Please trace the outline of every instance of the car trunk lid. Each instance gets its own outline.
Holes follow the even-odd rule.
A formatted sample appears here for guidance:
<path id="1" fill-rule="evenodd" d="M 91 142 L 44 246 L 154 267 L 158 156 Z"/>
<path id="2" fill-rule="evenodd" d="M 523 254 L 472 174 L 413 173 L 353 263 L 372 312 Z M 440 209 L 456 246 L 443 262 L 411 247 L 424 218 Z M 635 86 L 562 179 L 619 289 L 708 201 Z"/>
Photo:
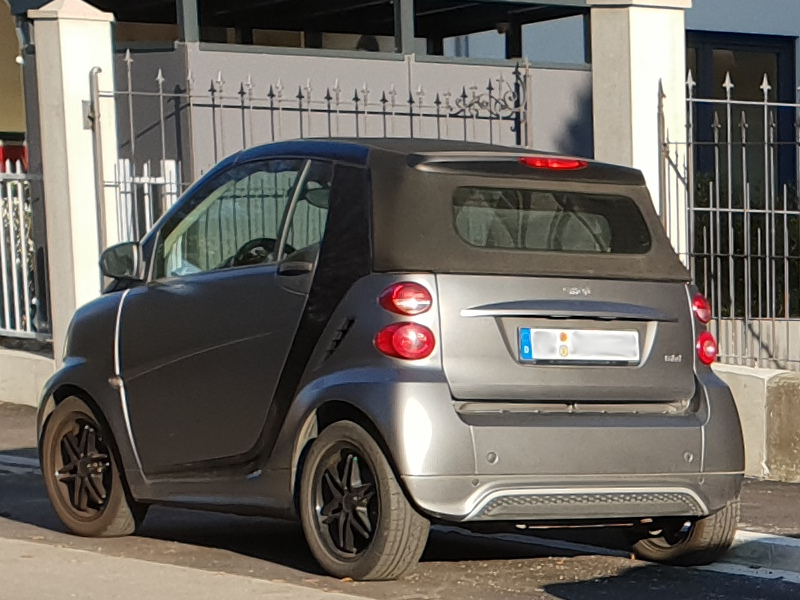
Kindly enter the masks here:
<path id="1" fill-rule="evenodd" d="M 670 403 L 690 400 L 695 392 L 693 341 L 694 326 L 686 284 L 678 282 L 478 275 L 438 275 L 437 280 L 441 328 L 441 340 L 444 370 L 454 397 L 461 400 L 517 401 L 573 404 L 622 403 Z"/>

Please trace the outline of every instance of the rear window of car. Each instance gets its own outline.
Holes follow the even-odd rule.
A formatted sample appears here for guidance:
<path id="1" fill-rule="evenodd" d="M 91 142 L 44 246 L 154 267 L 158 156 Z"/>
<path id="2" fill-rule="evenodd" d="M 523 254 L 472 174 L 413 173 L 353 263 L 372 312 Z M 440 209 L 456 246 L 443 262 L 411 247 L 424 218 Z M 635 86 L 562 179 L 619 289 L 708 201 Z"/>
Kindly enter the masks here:
<path id="1" fill-rule="evenodd" d="M 476 187 L 460 187 L 455 190 L 453 197 L 453 209 L 456 229 L 461 238 L 470 245 L 490 249 L 506 249 L 551 252 L 582 253 L 646 254 L 651 248 L 651 236 L 641 213 L 633 200 L 622 196 L 523 189 Z"/>

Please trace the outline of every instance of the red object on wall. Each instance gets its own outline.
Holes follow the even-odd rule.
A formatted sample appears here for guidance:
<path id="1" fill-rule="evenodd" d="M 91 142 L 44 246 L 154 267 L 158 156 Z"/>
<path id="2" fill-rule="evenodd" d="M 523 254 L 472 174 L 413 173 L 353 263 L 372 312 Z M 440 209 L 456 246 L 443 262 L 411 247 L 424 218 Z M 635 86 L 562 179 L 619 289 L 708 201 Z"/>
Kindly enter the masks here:
<path id="1" fill-rule="evenodd" d="M 13 163 L 17 161 L 21 162 L 25 171 L 28 169 L 28 154 L 25 142 L 15 141 L 9 141 L 0 139 L 0 172 L 5 172 L 6 161 L 10 161 Z"/>

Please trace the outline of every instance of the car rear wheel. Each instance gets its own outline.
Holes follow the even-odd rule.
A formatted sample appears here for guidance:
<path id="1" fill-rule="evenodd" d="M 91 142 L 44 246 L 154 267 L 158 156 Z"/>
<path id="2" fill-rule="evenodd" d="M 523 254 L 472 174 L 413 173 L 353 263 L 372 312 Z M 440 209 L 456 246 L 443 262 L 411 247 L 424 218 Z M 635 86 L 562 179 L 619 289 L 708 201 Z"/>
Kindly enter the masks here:
<path id="1" fill-rule="evenodd" d="M 65 526 L 74 534 L 90 537 L 112 537 L 132 534 L 144 518 L 148 506 L 132 502 L 120 474 L 111 435 L 83 401 L 71 396 L 59 404 L 46 422 L 41 445 L 41 461 L 46 490 L 56 513 Z"/>
<path id="2" fill-rule="evenodd" d="M 416 565 L 425 547 L 429 531 L 429 523 L 408 502 L 379 446 L 365 430 L 351 422 L 338 422 L 326 428 L 312 444 L 305 460 L 301 476 L 299 506 L 303 529 L 311 552 L 325 571 L 338 578 L 350 577 L 354 580 L 392 580 L 400 577 Z"/>
<path id="3" fill-rule="evenodd" d="M 634 551 L 637 557 L 645 560 L 681 566 L 696 566 L 710 564 L 724 557 L 734 540 L 739 519 L 739 501 L 735 500 L 727 504 L 722 510 L 693 522 L 674 522 L 664 526 L 661 530 L 653 531 L 655 535 L 640 540 L 634 544 Z"/>

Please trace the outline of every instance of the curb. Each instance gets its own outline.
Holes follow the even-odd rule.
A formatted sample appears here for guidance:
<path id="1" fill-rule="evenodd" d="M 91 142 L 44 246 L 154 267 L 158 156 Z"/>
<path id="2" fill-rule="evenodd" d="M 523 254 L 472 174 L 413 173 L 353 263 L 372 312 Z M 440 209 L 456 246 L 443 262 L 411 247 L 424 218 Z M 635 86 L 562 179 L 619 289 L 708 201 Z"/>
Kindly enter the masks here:
<path id="1" fill-rule="evenodd" d="M 748 531 L 738 531 L 733 546 L 722 562 L 744 566 L 752 568 L 768 569 L 800 574 L 800 539 Z"/>

